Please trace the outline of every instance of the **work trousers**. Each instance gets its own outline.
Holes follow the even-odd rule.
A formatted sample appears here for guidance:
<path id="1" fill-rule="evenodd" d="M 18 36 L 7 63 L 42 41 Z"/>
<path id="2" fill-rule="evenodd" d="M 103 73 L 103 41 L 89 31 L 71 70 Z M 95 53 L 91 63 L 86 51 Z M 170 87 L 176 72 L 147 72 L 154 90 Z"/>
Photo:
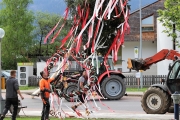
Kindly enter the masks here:
<path id="1" fill-rule="evenodd" d="M 10 109 L 11 105 L 13 105 L 12 119 L 12 120 L 16 120 L 17 113 L 18 107 L 18 98 L 6 98 L 5 104 L 5 108 L 4 108 L 3 112 L 2 116 L 3 115 L 1 118 L 1 120 L 3 120 L 9 109 Z"/>
<path id="2" fill-rule="evenodd" d="M 82 93 L 81 95 L 78 95 L 79 100 L 83 103 L 85 103 L 85 101 L 86 93 Z"/>
<path id="3" fill-rule="evenodd" d="M 45 98 L 47 99 L 42 99 L 43 103 L 43 107 L 41 115 L 41 120 L 45 120 L 49 119 L 50 106 L 49 99 Z"/>

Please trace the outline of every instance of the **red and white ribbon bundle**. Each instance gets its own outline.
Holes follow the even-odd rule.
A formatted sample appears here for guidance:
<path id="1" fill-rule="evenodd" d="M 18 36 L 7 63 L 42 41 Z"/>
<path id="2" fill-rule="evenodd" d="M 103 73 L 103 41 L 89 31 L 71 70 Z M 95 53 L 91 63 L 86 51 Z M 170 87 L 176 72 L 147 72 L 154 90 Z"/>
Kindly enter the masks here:
<path id="1" fill-rule="evenodd" d="M 72 26 L 66 36 L 61 40 L 61 44 L 58 51 L 48 60 L 46 65 L 45 70 L 49 72 L 51 68 L 55 65 L 60 58 L 62 58 L 62 62 L 58 67 L 57 72 L 53 76 L 57 75 L 58 69 L 62 74 L 66 68 L 65 65 L 67 63 L 70 56 L 81 66 L 88 71 L 90 71 L 90 68 L 95 64 L 93 59 L 90 67 L 88 61 L 89 58 L 96 59 L 94 60 L 98 63 L 98 55 L 100 52 L 104 57 L 104 63 L 106 70 L 109 76 L 107 60 L 110 54 L 113 58 L 113 62 L 116 62 L 118 59 L 118 51 L 120 47 L 124 44 L 124 35 L 129 33 L 130 28 L 128 22 L 129 13 L 128 4 L 128 0 L 97 0 L 93 1 L 89 0 L 82 0 L 81 4 L 76 5 L 76 11 L 73 11 L 74 14 L 71 15 L 73 19 Z M 70 13 L 69 11 L 75 10 L 70 7 L 72 6 L 67 6 L 65 12 L 64 21 L 60 26 L 60 19 L 54 27 L 47 35 L 44 40 L 45 44 L 51 34 L 57 29 L 58 29 L 51 41 L 53 43 L 60 33 L 65 25 L 67 19 Z M 77 61 L 79 57 L 84 59 L 84 62 Z M 96 74 L 99 74 L 98 64 L 96 64 L 97 65 Z M 91 76 L 88 72 L 89 81 Z M 68 44 L 66 47 L 66 42 Z M 76 0 L 73 1 L 76 3 Z"/>

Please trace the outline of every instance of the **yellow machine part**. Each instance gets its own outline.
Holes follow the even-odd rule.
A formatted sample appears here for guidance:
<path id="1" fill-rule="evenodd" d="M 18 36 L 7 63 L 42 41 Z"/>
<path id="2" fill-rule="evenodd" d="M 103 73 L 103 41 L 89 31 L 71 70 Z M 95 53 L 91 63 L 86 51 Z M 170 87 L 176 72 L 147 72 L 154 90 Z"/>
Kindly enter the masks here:
<path id="1" fill-rule="evenodd" d="M 5 89 L 5 78 L 3 77 L 1 77 L 1 89 Z"/>
<path id="2" fill-rule="evenodd" d="M 133 68 L 132 63 L 130 58 L 128 58 L 127 64 L 127 68 L 130 69 L 132 69 Z"/>
<path id="3" fill-rule="evenodd" d="M 68 85 L 66 79 L 67 81 L 67 77 L 63 76 L 63 84 L 66 89 Z"/>

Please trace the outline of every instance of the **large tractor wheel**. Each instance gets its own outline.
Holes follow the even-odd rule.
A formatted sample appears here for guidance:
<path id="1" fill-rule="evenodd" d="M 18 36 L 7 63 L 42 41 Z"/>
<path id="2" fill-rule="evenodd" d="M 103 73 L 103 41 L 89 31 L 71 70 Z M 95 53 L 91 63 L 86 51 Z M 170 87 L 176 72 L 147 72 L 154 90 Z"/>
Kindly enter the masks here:
<path id="1" fill-rule="evenodd" d="M 116 75 L 110 75 L 110 77 L 106 77 L 105 80 L 104 78 L 101 84 L 101 89 L 102 95 L 106 98 L 110 100 L 114 100 L 121 99 L 124 95 L 126 90 L 126 86 L 124 81 L 120 76 Z"/>
<path id="2" fill-rule="evenodd" d="M 69 84 L 68 82 L 68 86 L 64 89 L 64 94 L 69 95 L 71 92 L 76 91 L 77 91 L 78 87 L 77 83 L 70 82 Z M 76 101 L 78 97 L 76 96 L 72 97 L 65 97 L 65 99 L 69 102 Z"/>
<path id="3" fill-rule="evenodd" d="M 141 101 L 141 105 L 144 111 L 148 114 L 165 114 L 168 110 L 171 104 L 171 100 L 169 95 L 167 94 L 169 93 L 167 93 L 161 89 L 156 87 L 150 87 L 144 94 L 142 97 Z"/>

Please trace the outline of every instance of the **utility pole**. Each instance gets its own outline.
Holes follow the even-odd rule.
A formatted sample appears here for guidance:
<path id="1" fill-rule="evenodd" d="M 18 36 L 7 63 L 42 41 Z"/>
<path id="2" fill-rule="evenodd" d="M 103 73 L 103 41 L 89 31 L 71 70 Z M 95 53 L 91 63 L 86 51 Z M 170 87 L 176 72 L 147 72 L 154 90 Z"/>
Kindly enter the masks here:
<path id="1" fill-rule="evenodd" d="M 141 13 L 142 15 L 141 6 L 141 0 L 139 0 L 139 6 L 140 12 L 139 10 L 140 16 L 140 50 L 139 59 L 142 59 L 142 18 Z M 142 71 L 138 71 L 140 72 L 140 84 L 142 90 L 143 87 L 143 82 Z"/>
<path id="2" fill-rule="evenodd" d="M 2 78 L 1 79 L 2 73 L 2 69 L 1 66 L 2 68 L 1 64 L 2 66 L 1 62 L 2 64 L 1 59 L 1 55 L 2 57 L 1 51 L 2 47 L 1 49 L 2 38 L 4 37 L 5 33 L 5 32 L 1 27 L 0 29 L 0 116 L 2 114 L 2 110 L 4 107 L 4 102 L 3 104 L 2 99 L 3 101 L 2 96 L 1 84 Z"/>

